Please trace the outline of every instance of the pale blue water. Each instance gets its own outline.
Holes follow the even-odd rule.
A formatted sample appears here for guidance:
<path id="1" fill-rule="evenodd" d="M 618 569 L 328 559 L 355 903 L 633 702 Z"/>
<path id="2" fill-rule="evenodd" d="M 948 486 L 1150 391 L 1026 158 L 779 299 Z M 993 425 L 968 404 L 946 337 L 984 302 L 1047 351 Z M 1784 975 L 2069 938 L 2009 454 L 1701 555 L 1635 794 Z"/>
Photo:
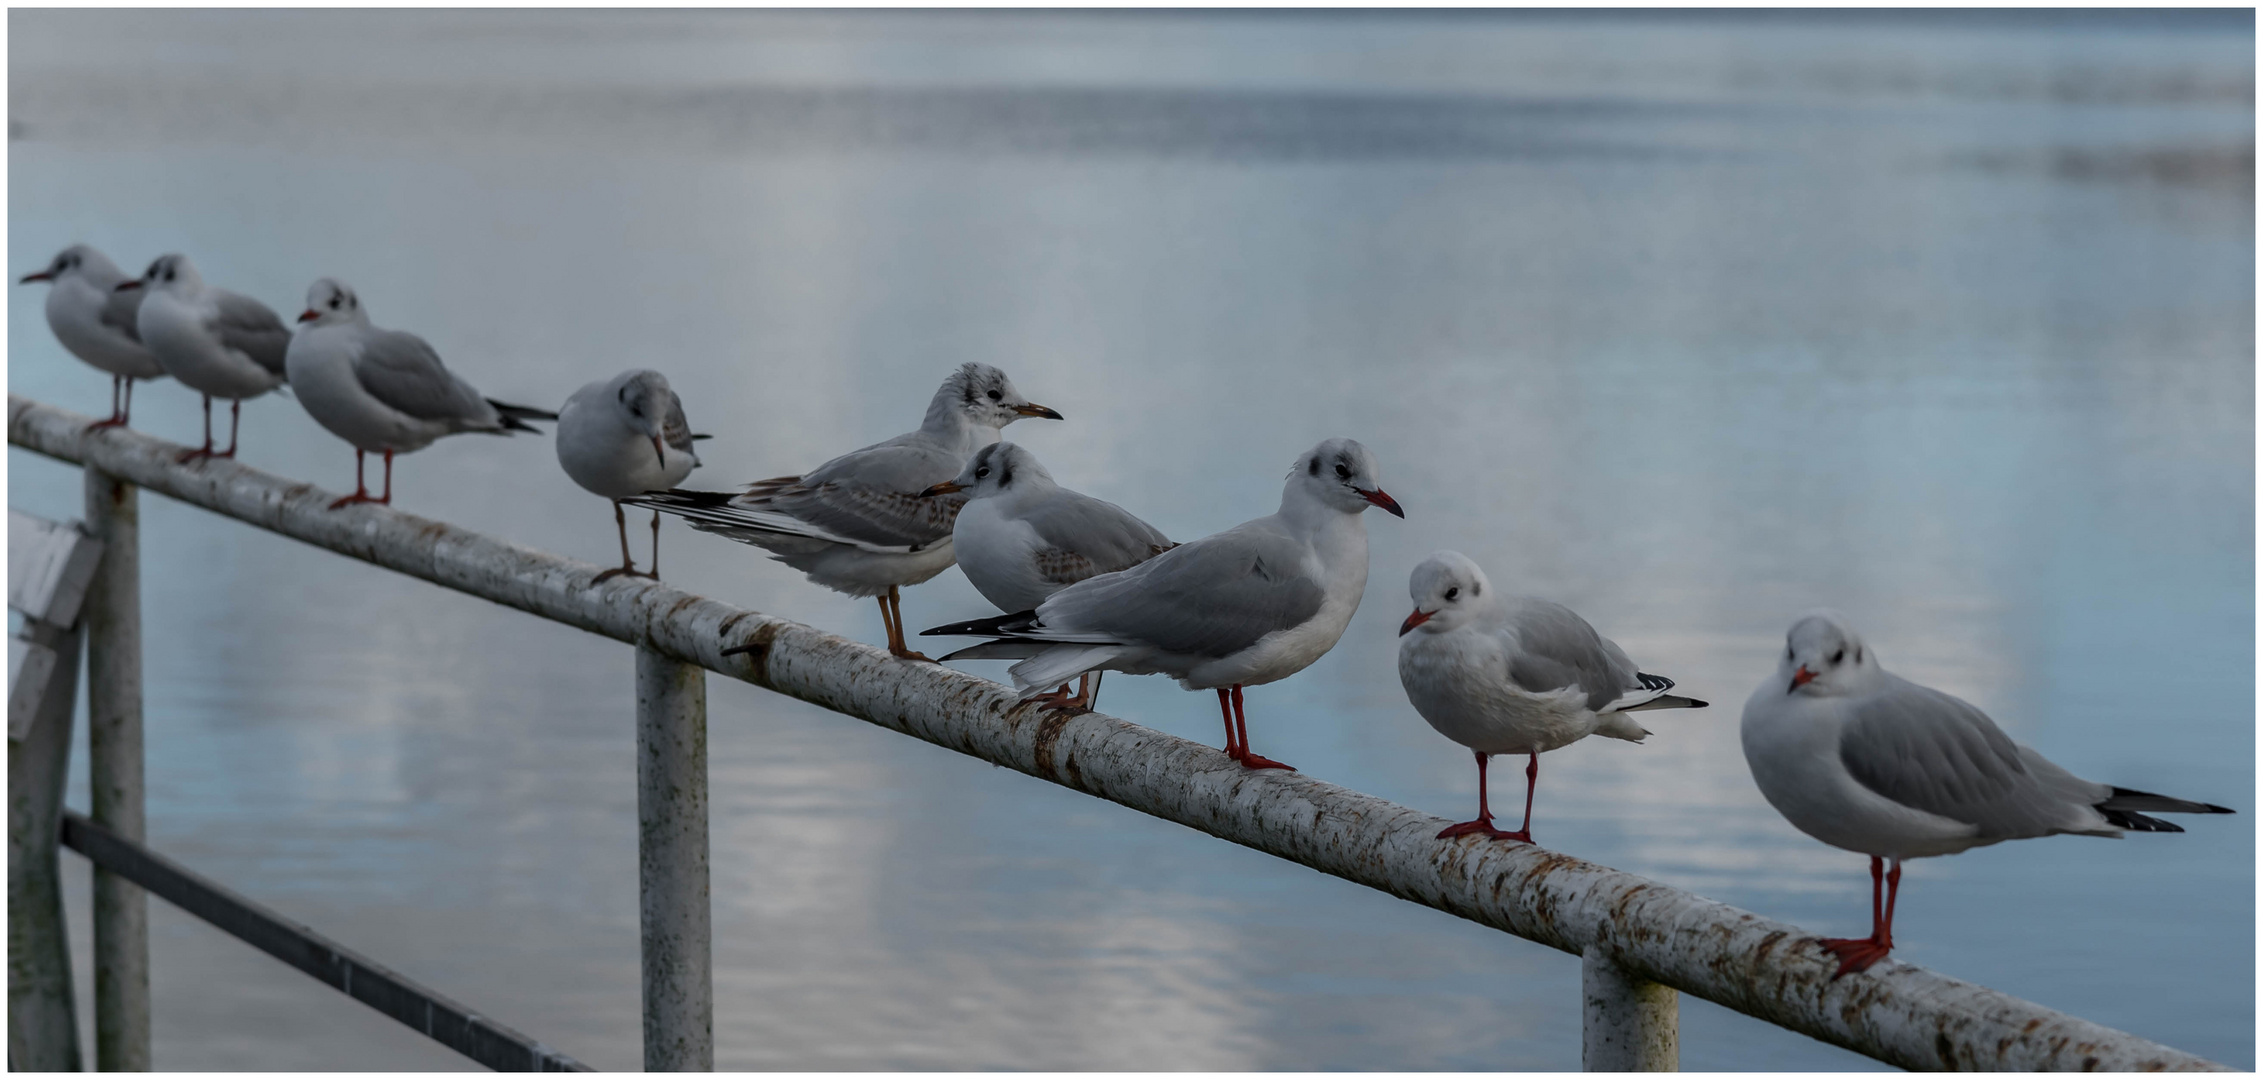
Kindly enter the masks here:
<path id="1" fill-rule="evenodd" d="M 1440 546 L 1469 552 L 1505 586 L 1562 600 L 1715 709 L 1659 719 L 1649 745 L 1577 745 L 1546 760 L 1535 826 L 1543 843 L 1824 932 L 1860 932 L 1865 862 L 1794 833 L 1753 790 L 1736 743 L 1737 714 L 1794 615 L 1822 603 L 1847 611 L 1892 669 L 1966 697 L 2078 774 L 2239 806 L 2181 836 L 2023 842 L 1911 865 L 1896 934 L 1904 958 L 2247 1068 L 2254 1063 L 2254 513 L 2253 40 L 2251 16 L 1432 16 L 11 12 L 10 272 L 83 239 L 133 267 L 170 249 L 288 314 L 317 275 L 353 283 L 380 324 L 415 330 L 493 396 L 554 404 L 582 382 L 637 365 L 667 370 L 703 430 L 704 487 L 780 474 L 907 428 L 950 366 L 988 360 L 1069 420 L 1013 427 L 1065 483 L 1121 503 L 1184 539 L 1269 511 L 1295 453 L 1333 433 L 1366 441 L 1409 520 L 1374 519 L 1371 591 L 1344 642 L 1306 673 L 1250 694 L 1257 745 L 1313 774 L 1457 818 L 1475 799 L 1468 757 L 1420 723 L 1395 683 L 1406 571 Z M 1579 972 L 1569 957 L 741 685 L 711 679 L 718 1064 L 737 1068 L 1575 1069 Z M 159 849 L 596 1066 L 639 1063 L 629 651 L 151 497 L 144 500 L 151 837 Z M 165 1069 L 456 1068 L 462 1059 L 155 903 L 156 1058 Z M 607 509 L 563 477 L 545 440 L 461 438 L 399 463 L 402 507 L 596 562 L 613 558 Z M 739 546 L 669 526 L 662 567 L 678 586 L 877 640 L 874 605 L 828 594 Z M 1850 1068 L 1864 1060 L 1685 998 L 1682 1061 L 1691 1068 Z M 10 290 L 10 389 L 93 414 L 107 381 L 59 351 L 27 286 Z M 284 398 L 246 407 L 244 460 L 341 489 L 352 456 Z M 1218 736 L 1210 702 L 1159 679 L 1114 678 L 1109 711 L 1194 739 Z M 12 505 L 75 515 L 77 474 L 11 451 Z M 986 613 L 955 571 L 906 596 L 914 627 Z M 189 441 L 196 399 L 166 383 L 139 395 L 137 427 Z"/>

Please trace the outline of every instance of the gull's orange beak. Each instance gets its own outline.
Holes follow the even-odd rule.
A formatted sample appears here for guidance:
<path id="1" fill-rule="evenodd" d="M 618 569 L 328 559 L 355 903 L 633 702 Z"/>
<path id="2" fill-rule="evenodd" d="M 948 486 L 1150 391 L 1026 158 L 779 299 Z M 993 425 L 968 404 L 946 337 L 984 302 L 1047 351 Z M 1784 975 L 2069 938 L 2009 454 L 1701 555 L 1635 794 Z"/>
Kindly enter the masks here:
<path id="1" fill-rule="evenodd" d="M 306 310 L 297 318 L 297 322 L 302 323 L 310 322 L 320 318 L 320 313 L 316 310 L 310 308 Z"/>
<path id="2" fill-rule="evenodd" d="M 19 280 L 19 284 L 25 284 L 44 281 L 53 281 L 53 272 L 43 270 L 25 275 Z"/>
<path id="3" fill-rule="evenodd" d="M 1399 631 L 1399 636 L 1403 636 L 1433 617 L 1434 612 L 1425 612 L 1417 609 L 1404 620 Z"/>
<path id="4" fill-rule="evenodd" d="M 931 497 L 936 495 L 953 493 L 965 490 L 959 485 L 951 480 L 933 485 L 920 493 L 921 497 Z"/>
<path id="5" fill-rule="evenodd" d="M 1360 494 L 1370 503 L 1402 519 L 1406 516 L 1398 503 L 1390 496 L 1380 489 L 1372 491 L 1361 491 Z"/>
<path id="6" fill-rule="evenodd" d="M 1795 672 L 1786 694 L 1795 691 L 1815 678 L 1815 674 L 1802 664 Z"/>
<path id="7" fill-rule="evenodd" d="M 1064 419 L 1057 411 L 1047 407 L 1032 403 L 1013 406 L 1013 411 L 1022 416 L 1044 418 L 1058 420 Z"/>

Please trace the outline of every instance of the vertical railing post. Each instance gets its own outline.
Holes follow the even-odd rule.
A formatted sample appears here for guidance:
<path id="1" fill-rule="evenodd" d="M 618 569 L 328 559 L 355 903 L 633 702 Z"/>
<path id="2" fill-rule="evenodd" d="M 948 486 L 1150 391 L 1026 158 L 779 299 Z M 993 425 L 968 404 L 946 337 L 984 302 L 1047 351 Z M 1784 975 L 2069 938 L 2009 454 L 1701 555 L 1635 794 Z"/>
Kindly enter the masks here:
<path id="1" fill-rule="evenodd" d="M 1595 1072 L 1678 1071 L 1678 999 L 1674 989 L 1632 976 L 1609 958 L 1603 946 L 1591 944 L 1583 952 L 1583 1070 Z"/>
<path id="2" fill-rule="evenodd" d="M 81 611 L 87 636 L 88 705 L 92 820 L 136 842 L 145 841 L 142 660 L 137 488 L 121 479 L 88 466 L 85 470 L 85 528 L 106 546 Z M 147 1071 L 151 1068 L 147 904 L 143 889 L 99 867 L 93 874 L 96 1068 L 103 1071 Z"/>
<path id="3" fill-rule="evenodd" d="M 68 768 L 82 628 L 74 627 L 53 644 L 56 661 L 29 729 L 9 742 L 8 991 L 8 1064 L 12 1070 L 77 1072 L 83 1069 L 58 858 L 59 829 Z"/>
<path id="4" fill-rule="evenodd" d="M 648 1071 L 713 1071 L 714 1065 L 709 868 L 705 669 L 673 659 L 641 643 L 636 650 L 639 845 L 644 1067 Z"/>

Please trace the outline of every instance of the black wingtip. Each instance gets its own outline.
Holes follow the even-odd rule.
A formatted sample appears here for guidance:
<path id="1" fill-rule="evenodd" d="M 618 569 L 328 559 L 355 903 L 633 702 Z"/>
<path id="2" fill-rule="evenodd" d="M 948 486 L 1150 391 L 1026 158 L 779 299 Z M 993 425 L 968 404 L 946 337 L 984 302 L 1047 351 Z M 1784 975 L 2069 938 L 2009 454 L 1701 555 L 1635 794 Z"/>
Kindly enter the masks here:
<path id="1" fill-rule="evenodd" d="M 1710 707 L 1710 703 L 1706 701 L 1698 699 L 1687 699 L 1691 703 L 1686 707 L 1691 708 L 1700 709 Z"/>
<path id="2" fill-rule="evenodd" d="M 490 406 L 496 409 L 505 421 L 505 426 L 517 431 L 523 428 L 519 425 L 514 425 L 514 421 L 536 420 L 554 422 L 559 418 L 557 413 L 532 407 L 511 404 L 493 399 L 485 399 Z M 525 426 L 523 430 L 537 430 Z"/>
<path id="3" fill-rule="evenodd" d="M 675 507 L 690 508 L 728 505 L 737 495 L 730 492 L 716 492 L 677 488 L 650 492 L 621 499 L 624 504 L 661 509 Z"/>
<path id="4" fill-rule="evenodd" d="M 2186 831 L 2179 825 L 2132 811 L 2126 810 L 2101 808 L 2102 813 L 2110 824 L 2116 827 L 2132 831 L 2148 832 L 2181 833 Z"/>
<path id="5" fill-rule="evenodd" d="M 1036 623 L 1036 609 L 978 620 L 929 628 L 920 632 L 919 636 L 997 636 L 1028 628 Z"/>
<path id="6" fill-rule="evenodd" d="M 690 437 L 693 441 L 708 440 L 715 437 L 710 433 L 693 433 Z"/>

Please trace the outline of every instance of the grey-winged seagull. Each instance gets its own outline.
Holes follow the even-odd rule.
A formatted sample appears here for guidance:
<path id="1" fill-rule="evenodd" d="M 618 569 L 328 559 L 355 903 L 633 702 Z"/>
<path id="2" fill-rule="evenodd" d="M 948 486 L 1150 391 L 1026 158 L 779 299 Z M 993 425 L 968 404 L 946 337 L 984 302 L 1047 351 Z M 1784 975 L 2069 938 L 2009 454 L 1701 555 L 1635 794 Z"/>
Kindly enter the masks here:
<path id="1" fill-rule="evenodd" d="M 119 289 L 143 288 L 146 292 L 135 322 L 139 337 L 169 375 L 204 396 L 204 445 L 178 456 L 184 462 L 209 457 L 234 457 L 242 400 L 274 390 L 286 381 L 284 359 L 291 335 L 274 311 L 250 297 L 208 285 L 186 255 L 167 254 L 154 261 L 140 281 L 120 283 Z M 215 452 L 211 433 L 211 403 L 215 396 L 231 401 L 231 438 L 226 452 Z"/>
<path id="2" fill-rule="evenodd" d="M 1796 828 L 1827 844 L 1871 856 L 1873 931 L 1867 939 L 1821 939 L 1818 944 L 1841 960 L 1835 977 L 1864 970 L 1888 955 L 1902 860 L 1945 855 L 2007 840 L 2069 834 L 2120 838 L 2124 831 L 2183 832 L 2182 828 L 2147 813 L 2233 813 L 2228 808 L 2082 780 L 2005 735 L 1981 710 L 1960 699 L 1891 674 L 1838 613 L 1818 610 L 1792 625 L 1776 674 L 1757 687 L 1744 709 L 1741 728 L 1744 753 L 1761 794 Z"/>
<path id="3" fill-rule="evenodd" d="M 1216 689 L 1227 730 L 1227 755 L 1250 769 L 1290 767 L 1249 751 L 1242 689 L 1287 678 L 1311 664 L 1336 644 L 1360 602 L 1368 572 L 1367 537 L 1361 513 L 1373 505 L 1403 518 L 1403 509 L 1379 487 L 1377 463 L 1364 446 L 1349 438 L 1333 438 L 1300 456 L 1290 471 L 1278 512 L 1179 546 L 1127 570 L 1095 576 L 1056 592 L 1031 611 L 927 630 L 928 634 L 977 635 L 995 639 L 944 658 L 1022 658 L 1008 671 L 1026 699 L 1089 670 L 1169 674 L 1188 690 Z"/>
<path id="4" fill-rule="evenodd" d="M 87 431 L 128 424 L 133 381 L 163 378 L 166 371 L 142 343 L 137 328 L 138 311 L 146 292 L 139 288 L 119 288 L 132 280 L 101 252 L 85 244 L 75 244 L 60 251 L 45 269 L 24 275 L 19 283 L 50 282 L 50 289 L 44 303 L 45 318 L 57 338 L 75 357 L 112 376 L 112 410 L 109 418 L 88 425 Z"/>
<path id="5" fill-rule="evenodd" d="M 560 467 L 580 486 L 612 501 L 624 564 L 597 575 L 598 583 L 619 575 L 656 578 L 660 513 L 652 513 L 652 558 L 650 571 L 635 570 L 629 548 L 621 499 L 675 487 L 699 465 L 692 434 L 680 400 L 662 373 L 648 369 L 627 371 L 608 380 L 592 381 L 575 392 L 560 410 L 554 441 Z"/>
<path id="6" fill-rule="evenodd" d="M 1531 843 L 1530 822 L 1539 755 L 1595 734 L 1638 743 L 1651 734 L 1626 714 L 1642 710 L 1707 707 L 1705 701 L 1669 694 L 1673 680 L 1641 672 L 1624 651 L 1566 606 L 1542 599 L 1501 595 L 1474 561 L 1455 551 L 1438 551 L 1411 573 L 1409 590 L 1416 607 L 1400 627 L 1399 675 L 1412 705 L 1436 731 L 1473 751 L 1479 772 L 1480 804 L 1477 818 L 1440 831 L 1440 839 L 1472 834 Z M 1493 828 L 1487 797 L 1487 762 L 1492 754 L 1529 754 L 1524 824 L 1514 833 Z"/>

